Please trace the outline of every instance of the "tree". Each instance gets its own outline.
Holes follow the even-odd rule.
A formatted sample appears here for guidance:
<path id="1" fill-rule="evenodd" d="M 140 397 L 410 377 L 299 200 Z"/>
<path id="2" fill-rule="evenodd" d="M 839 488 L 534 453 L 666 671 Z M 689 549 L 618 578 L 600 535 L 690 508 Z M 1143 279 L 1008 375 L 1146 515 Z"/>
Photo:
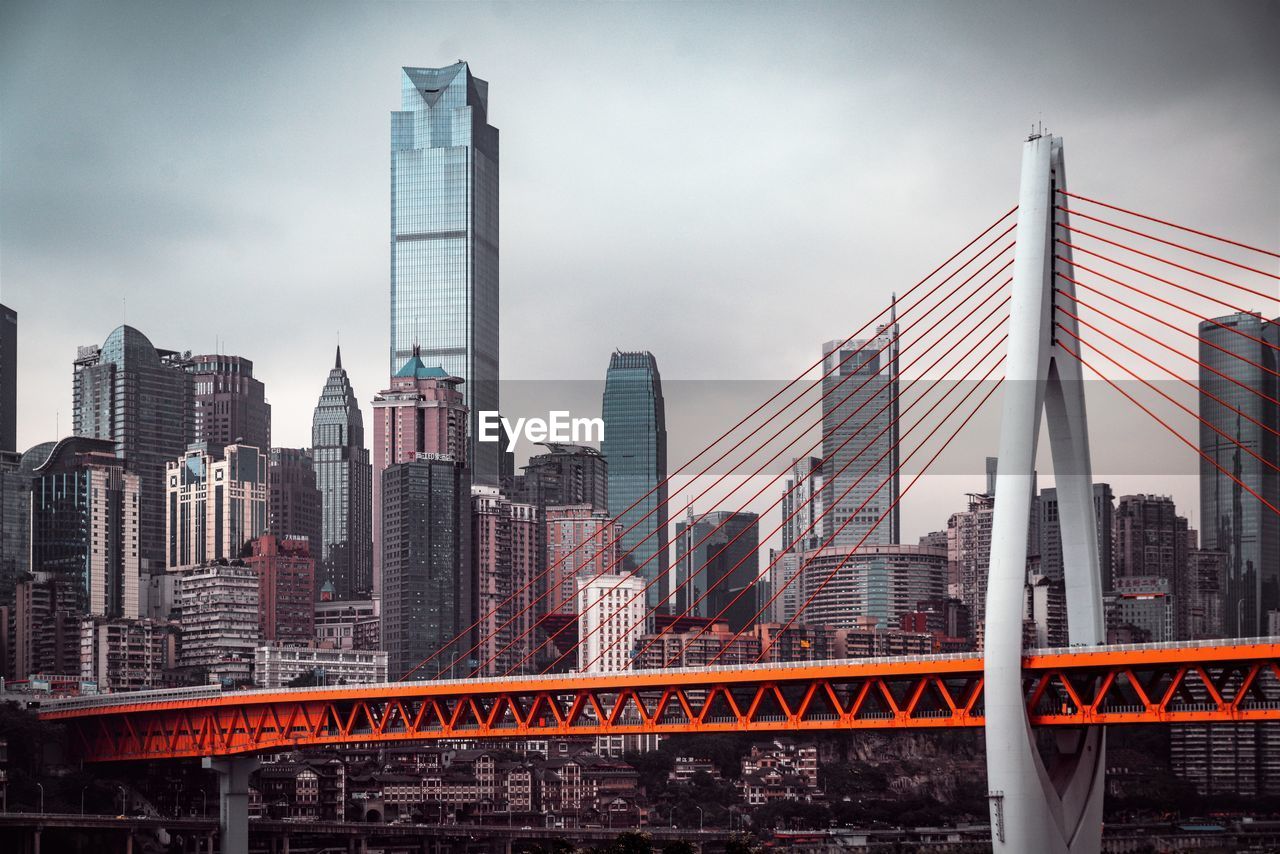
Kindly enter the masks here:
<path id="1" fill-rule="evenodd" d="M 662 854 L 695 854 L 696 849 L 690 842 L 683 840 L 677 840 L 665 843 L 662 849 Z"/>

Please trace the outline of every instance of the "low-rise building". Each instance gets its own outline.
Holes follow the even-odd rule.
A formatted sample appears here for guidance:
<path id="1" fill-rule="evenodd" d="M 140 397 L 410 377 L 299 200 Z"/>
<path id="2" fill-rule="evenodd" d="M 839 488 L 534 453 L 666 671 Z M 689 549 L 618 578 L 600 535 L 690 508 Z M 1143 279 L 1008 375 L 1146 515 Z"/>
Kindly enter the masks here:
<path id="1" fill-rule="evenodd" d="M 112 619 L 101 617 L 86 617 L 80 623 L 80 674 L 82 679 L 95 682 L 102 691 L 131 691 L 161 688 L 168 684 L 167 671 L 173 665 L 174 633 L 171 624 L 135 619 Z"/>
<path id="2" fill-rule="evenodd" d="M 311 646 L 290 646 L 278 642 L 256 647 L 254 658 L 254 685 L 265 688 L 279 688 L 306 674 L 314 674 L 317 684 L 328 685 L 375 683 L 386 682 L 388 677 L 388 653 L 372 650 L 330 649 Z"/>

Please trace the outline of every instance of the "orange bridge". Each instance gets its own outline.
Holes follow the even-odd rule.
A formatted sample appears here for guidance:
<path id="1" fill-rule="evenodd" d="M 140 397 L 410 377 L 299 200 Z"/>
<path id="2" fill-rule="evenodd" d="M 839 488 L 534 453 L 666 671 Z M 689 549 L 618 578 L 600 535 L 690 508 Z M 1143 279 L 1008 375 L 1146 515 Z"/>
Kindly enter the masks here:
<path id="1" fill-rule="evenodd" d="M 40 717 L 69 724 L 89 761 L 110 761 L 244 755 L 313 746 L 446 739 L 530 738 L 577 735 L 961 727 L 983 726 L 982 658 L 973 653 L 675 670 L 646 670 L 590 675 L 580 674 L 231 692 L 208 687 L 75 698 L 45 704 Z M 1040 726 L 1280 720 L 1280 637 L 1174 645 L 1132 645 L 1032 651 L 1023 658 L 1029 719 Z"/>

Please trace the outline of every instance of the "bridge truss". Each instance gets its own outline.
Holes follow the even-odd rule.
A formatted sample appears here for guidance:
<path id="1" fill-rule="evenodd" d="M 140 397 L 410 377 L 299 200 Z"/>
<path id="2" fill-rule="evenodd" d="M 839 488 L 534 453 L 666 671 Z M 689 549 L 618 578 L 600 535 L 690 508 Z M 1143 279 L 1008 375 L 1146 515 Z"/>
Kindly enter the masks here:
<path id="1" fill-rule="evenodd" d="M 609 674 L 368 685 L 342 688 L 236 692 L 193 698 L 175 697 L 162 691 L 122 695 L 118 704 L 78 701 L 48 707 L 41 716 L 69 724 L 90 761 L 125 761 L 256 754 L 316 746 L 451 739 L 535 738 L 573 735 L 984 727 L 983 658 L 970 654 L 733 667 L 708 670 L 635 671 Z M 1135 645 L 1031 653 L 1023 659 L 1028 717 L 1036 726 L 1077 727 L 1086 725 L 1280 720 L 1280 638 L 1189 646 Z"/>

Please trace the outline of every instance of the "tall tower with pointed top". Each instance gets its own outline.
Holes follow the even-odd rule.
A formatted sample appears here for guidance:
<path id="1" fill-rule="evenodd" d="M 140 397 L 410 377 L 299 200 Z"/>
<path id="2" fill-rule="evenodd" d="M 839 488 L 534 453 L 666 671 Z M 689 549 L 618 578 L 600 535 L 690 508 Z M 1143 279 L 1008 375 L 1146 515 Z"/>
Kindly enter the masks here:
<path id="1" fill-rule="evenodd" d="M 468 463 L 476 483 L 498 483 L 500 444 L 475 442 L 479 413 L 498 410 L 499 333 L 498 218 L 498 130 L 488 123 L 488 83 L 472 75 L 466 62 L 461 61 L 443 68 L 402 68 L 402 109 L 391 113 L 391 269 L 389 374 L 394 374 L 413 357 L 415 345 L 420 345 L 422 360 L 464 381 L 461 389 L 470 412 Z"/>
<path id="2" fill-rule="evenodd" d="M 317 555 L 316 594 L 334 599 L 365 598 L 373 592 L 372 537 L 372 478 L 369 454 L 365 446 L 362 414 L 348 376 L 342 366 L 340 346 L 313 415 L 312 448 L 317 485 L 322 495 L 322 547 Z"/>

